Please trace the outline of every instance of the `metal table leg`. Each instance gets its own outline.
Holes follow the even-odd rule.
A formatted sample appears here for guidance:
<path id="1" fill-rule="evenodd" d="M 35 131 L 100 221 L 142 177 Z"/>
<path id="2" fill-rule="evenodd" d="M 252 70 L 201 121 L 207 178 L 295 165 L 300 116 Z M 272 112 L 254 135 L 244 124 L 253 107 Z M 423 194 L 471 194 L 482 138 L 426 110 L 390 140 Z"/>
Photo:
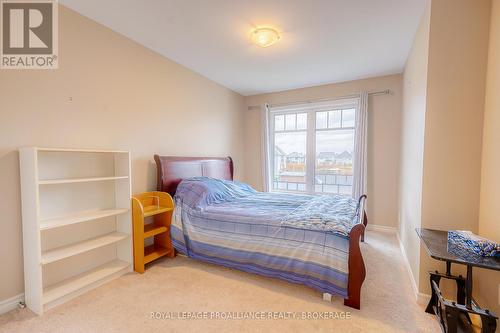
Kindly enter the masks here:
<path id="1" fill-rule="evenodd" d="M 466 306 L 468 309 L 472 309 L 472 292 L 473 282 L 472 271 L 472 267 L 471 265 L 467 265 L 466 287 Z"/>
<path id="2" fill-rule="evenodd" d="M 441 275 L 439 275 L 438 271 L 435 271 L 435 273 L 429 272 L 430 276 L 431 295 L 431 299 L 430 299 L 425 311 L 426 313 L 435 314 L 434 307 L 435 306 L 437 306 L 438 302 L 438 296 L 433 286 L 433 282 L 438 286 L 439 286 Z"/>

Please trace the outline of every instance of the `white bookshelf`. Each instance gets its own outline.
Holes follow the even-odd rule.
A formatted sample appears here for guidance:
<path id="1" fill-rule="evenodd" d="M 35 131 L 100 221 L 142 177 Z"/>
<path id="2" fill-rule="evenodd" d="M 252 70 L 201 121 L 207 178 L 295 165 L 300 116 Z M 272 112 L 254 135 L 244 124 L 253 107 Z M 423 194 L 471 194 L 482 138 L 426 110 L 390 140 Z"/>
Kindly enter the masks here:
<path id="1" fill-rule="evenodd" d="M 131 187 L 130 183 L 130 157 L 128 151 L 110 150 L 45 148 L 30 147 L 20 149 L 20 168 L 22 199 L 25 296 L 26 304 L 31 310 L 40 315 L 47 309 L 57 305 L 130 271 L 132 267 L 132 232 L 130 208 Z"/>

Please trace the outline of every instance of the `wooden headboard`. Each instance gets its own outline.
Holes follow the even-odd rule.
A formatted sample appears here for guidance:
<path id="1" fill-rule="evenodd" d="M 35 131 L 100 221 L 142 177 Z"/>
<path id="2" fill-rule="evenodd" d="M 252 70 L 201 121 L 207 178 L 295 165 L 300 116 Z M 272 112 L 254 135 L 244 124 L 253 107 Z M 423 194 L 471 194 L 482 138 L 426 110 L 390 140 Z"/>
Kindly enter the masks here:
<path id="1" fill-rule="evenodd" d="M 221 158 L 199 157 L 189 157 L 165 156 L 153 155 L 157 166 L 157 191 L 167 192 L 174 197 L 178 185 L 182 179 L 199 176 L 209 177 L 228 180 L 233 180 L 233 162 L 231 157 Z"/>

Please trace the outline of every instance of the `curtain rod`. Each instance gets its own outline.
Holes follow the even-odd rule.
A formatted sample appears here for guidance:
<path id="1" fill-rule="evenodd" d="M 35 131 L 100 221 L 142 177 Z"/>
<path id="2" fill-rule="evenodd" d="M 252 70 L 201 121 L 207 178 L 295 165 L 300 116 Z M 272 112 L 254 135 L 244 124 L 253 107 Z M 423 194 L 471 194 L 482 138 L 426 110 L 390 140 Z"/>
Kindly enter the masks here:
<path id="1" fill-rule="evenodd" d="M 303 104 L 321 102 L 328 101 L 332 101 L 336 100 L 343 99 L 355 98 L 359 96 L 358 94 L 352 94 L 350 95 L 341 96 L 337 97 L 325 98 L 314 99 L 302 101 L 297 101 L 285 103 L 274 104 L 270 104 L 269 107 L 286 106 L 290 106 L 292 105 Z M 385 95 L 392 95 L 393 93 L 394 92 L 389 89 L 384 90 L 367 92 L 370 96 Z M 248 110 L 256 110 L 261 108 L 262 107 L 258 105 L 254 105 L 252 106 L 248 106 Z"/>

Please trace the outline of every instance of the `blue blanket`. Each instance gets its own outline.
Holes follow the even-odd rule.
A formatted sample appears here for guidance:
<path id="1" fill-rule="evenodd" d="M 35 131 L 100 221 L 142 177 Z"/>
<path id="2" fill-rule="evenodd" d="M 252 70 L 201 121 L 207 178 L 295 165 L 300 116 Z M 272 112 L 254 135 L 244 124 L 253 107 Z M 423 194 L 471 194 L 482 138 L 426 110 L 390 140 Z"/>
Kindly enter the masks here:
<path id="1" fill-rule="evenodd" d="M 313 230 L 319 230 L 332 232 L 347 236 L 357 220 L 357 203 L 351 197 L 340 195 L 322 195 L 311 199 L 300 206 L 282 220 L 282 225 L 298 228 Z"/>
<path id="2" fill-rule="evenodd" d="M 184 180 L 178 186 L 175 197 L 176 206 L 171 231 L 174 245 L 179 252 L 194 258 L 262 275 L 281 278 L 288 281 L 307 285 L 321 291 L 347 297 L 349 231 L 356 219 L 356 205 L 351 198 L 341 196 L 319 197 L 308 195 L 269 193 L 257 192 L 246 184 L 203 177 L 196 177 Z"/>

